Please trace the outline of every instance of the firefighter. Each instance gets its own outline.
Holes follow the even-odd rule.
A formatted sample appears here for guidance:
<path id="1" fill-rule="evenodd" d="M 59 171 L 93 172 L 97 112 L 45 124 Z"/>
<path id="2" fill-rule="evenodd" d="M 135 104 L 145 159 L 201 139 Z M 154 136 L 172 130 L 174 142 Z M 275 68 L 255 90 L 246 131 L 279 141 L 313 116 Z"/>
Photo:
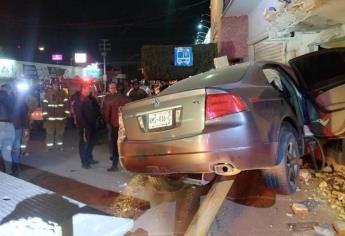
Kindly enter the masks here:
<path id="1" fill-rule="evenodd" d="M 50 82 L 50 86 L 46 89 L 44 98 L 42 106 L 43 112 L 44 121 L 44 126 L 46 130 L 46 143 L 47 151 L 51 150 L 54 146 L 63 151 L 63 136 L 67 118 L 70 114 L 68 107 L 68 96 L 61 87 L 61 83 L 58 79 L 52 78 Z"/>

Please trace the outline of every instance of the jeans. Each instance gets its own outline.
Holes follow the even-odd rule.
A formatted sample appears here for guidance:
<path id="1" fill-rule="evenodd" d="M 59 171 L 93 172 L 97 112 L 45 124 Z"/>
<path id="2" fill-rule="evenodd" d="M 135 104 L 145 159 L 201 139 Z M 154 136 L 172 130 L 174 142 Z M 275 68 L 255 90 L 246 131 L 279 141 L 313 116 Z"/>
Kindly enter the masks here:
<path id="1" fill-rule="evenodd" d="M 15 137 L 15 130 L 13 124 L 8 122 L 0 122 L 0 147 L 1 153 L 3 157 L 4 161 L 8 162 L 12 162 L 12 154 L 11 156 L 13 144 Z"/>
<path id="2" fill-rule="evenodd" d="M 79 152 L 82 164 L 82 165 L 86 166 L 90 165 L 93 160 L 92 152 L 94 147 L 96 143 L 96 129 L 94 128 L 88 129 L 84 128 L 79 130 L 79 139 L 80 137 L 79 146 Z"/>
<path id="3" fill-rule="evenodd" d="M 15 129 L 15 136 L 12 149 L 12 159 L 13 163 L 17 163 L 16 164 L 20 163 L 21 147 L 22 142 L 22 138 L 24 130 L 23 128 L 18 128 L 20 129 Z"/>
<path id="4" fill-rule="evenodd" d="M 118 163 L 118 160 L 119 156 L 117 142 L 118 136 L 118 132 L 119 128 L 118 127 L 114 127 L 108 126 L 108 134 L 109 150 L 109 154 L 111 158 L 112 162 L 112 167 L 117 167 Z"/>

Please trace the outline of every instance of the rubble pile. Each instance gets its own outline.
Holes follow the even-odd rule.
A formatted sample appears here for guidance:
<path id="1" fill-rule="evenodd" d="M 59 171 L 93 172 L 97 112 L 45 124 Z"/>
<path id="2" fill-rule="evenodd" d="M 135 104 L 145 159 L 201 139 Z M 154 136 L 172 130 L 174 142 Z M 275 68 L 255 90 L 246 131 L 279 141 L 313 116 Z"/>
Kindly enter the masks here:
<path id="1" fill-rule="evenodd" d="M 318 191 L 321 195 L 323 199 L 327 201 L 331 208 L 337 211 L 339 217 L 343 220 L 345 220 L 345 169 L 334 169 L 330 167 L 325 167 L 321 172 L 317 173 L 313 173 L 314 180 L 318 187 Z"/>
<path id="2" fill-rule="evenodd" d="M 142 189 L 146 187 L 147 181 L 147 177 L 140 175 L 135 175 L 127 185 L 127 183 L 123 185 L 124 189 L 121 196 L 118 197 L 111 208 L 112 214 L 123 217 L 131 218 L 135 218 L 142 214 L 144 211 L 150 207 L 146 201 L 135 198 L 138 192 L 143 191 Z"/>

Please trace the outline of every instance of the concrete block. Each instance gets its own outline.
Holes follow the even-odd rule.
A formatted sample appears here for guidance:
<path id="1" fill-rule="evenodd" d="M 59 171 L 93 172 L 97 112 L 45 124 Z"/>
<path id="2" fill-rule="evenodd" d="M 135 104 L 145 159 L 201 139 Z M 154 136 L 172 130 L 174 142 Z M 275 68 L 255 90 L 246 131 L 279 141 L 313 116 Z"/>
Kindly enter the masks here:
<path id="1" fill-rule="evenodd" d="M 309 211 L 307 207 L 303 204 L 298 203 L 294 203 L 292 206 L 292 210 L 294 213 L 295 214 L 307 214 Z"/>

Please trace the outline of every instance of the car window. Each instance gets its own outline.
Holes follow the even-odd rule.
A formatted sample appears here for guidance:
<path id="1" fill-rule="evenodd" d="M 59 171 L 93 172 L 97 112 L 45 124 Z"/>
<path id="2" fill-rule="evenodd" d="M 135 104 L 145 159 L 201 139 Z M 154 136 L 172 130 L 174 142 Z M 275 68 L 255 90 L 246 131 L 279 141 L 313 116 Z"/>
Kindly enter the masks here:
<path id="1" fill-rule="evenodd" d="M 286 101 L 290 106 L 296 115 L 298 120 L 302 123 L 303 123 L 303 112 L 302 108 L 300 104 L 301 99 L 301 95 L 298 90 L 295 86 L 293 82 L 292 83 L 293 79 L 281 68 L 267 68 L 263 69 L 263 71 L 268 82 L 275 88 L 279 90 L 283 94 Z"/>
<path id="2" fill-rule="evenodd" d="M 196 89 L 204 88 L 236 82 L 240 81 L 247 70 L 249 66 L 249 63 L 241 63 L 224 68 L 220 69 L 213 69 L 207 72 L 192 76 L 177 83 L 163 91 L 160 95 L 164 95 Z"/>

